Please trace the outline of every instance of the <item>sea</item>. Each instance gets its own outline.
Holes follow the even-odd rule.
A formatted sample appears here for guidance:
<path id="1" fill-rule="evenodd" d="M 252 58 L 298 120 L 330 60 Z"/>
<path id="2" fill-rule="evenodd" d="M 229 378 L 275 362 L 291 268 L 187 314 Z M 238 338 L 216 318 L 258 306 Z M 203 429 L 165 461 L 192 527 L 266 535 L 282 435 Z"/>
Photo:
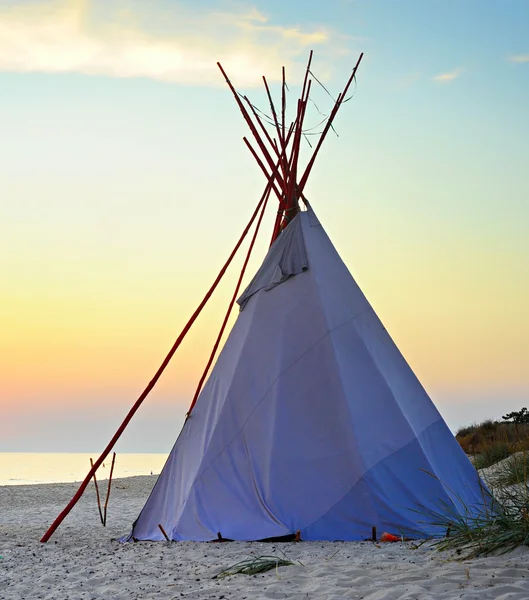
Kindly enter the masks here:
<path id="1" fill-rule="evenodd" d="M 95 461 L 99 457 L 99 453 L 65 453 L 0 453 L 0 486 L 13 485 L 26 485 L 48 483 L 73 482 L 79 482 L 84 479 L 90 468 L 90 457 Z M 122 453 L 116 455 L 112 478 L 119 478 L 143 475 L 159 474 L 167 458 L 167 454 L 144 454 Z M 105 460 L 96 473 L 97 478 L 102 480 L 108 479 L 112 462 L 112 453 Z"/>

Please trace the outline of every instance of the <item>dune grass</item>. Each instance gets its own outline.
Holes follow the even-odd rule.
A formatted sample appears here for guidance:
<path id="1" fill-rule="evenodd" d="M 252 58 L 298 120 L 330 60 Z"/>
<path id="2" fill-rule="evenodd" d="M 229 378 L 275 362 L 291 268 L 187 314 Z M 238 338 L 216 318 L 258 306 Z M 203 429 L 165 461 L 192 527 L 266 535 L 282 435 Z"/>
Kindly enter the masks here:
<path id="1" fill-rule="evenodd" d="M 294 564 L 291 561 L 273 556 L 260 556 L 241 561 L 225 569 L 213 577 L 215 579 L 220 579 L 237 574 L 254 575 L 272 570 L 284 566 L 290 566 Z"/>
<path id="2" fill-rule="evenodd" d="M 520 546 L 529 545 L 529 496 L 526 489 L 524 493 L 510 493 L 499 500 L 495 497 L 492 501 L 494 509 L 490 510 L 485 508 L 472 515 L 470 513 L 464 516 L 457 515 L 447 507 L 442 508 L 437 512 L 430 512 L 430 523 L 443 527 L 450 532 L 447 536 L 433 543 L 438 550 L 445 551 L 449 550 L 457 552 L 460 560 L 465 560 L 479 557 L 506 553 Z"/>
<path id="3" fill-rule="evenodd" d="M 496 467 L 493 474 L 489 475 L 487 478 L 488 483 L 494 488 L 499 488 L 503 494 L 508 486 L 528 487 L 529 465 L 529 453 L 523 451 L 512 455 L 506 460 L 496 463 Z"/>
<path id="4" fill-rule="evenodd" d="M 466 507 L 463 515 L 447 504 L 440 505 L 438 511 L 429 511 L 426 516 L 429 523 L 443 529 L 448 533 L 445 537 L 434 542 L 434 546 L 439 550 L 455 551 L 461 560 L 506 553 L 520 546 L 529 546 L 529 453 L 524 450 L 512 455 L 505 456 L 505 448 L 489 448 L 476 458 L 475 463 L 476 468 L 481 469 L 480 465 L 486 465 L 480 472 L 485 484 L 482 488 L 483 502 L 480 507 Z"/>
<path id="5" fill-rule="evenodd" d="M 511 455 L 512 451 L 511 447 L 505 442 L 496 442 L 483 448 L 482 452 L 474 457 L 474 465 L 477 470 L 487 468 L 503 460 Z"/>

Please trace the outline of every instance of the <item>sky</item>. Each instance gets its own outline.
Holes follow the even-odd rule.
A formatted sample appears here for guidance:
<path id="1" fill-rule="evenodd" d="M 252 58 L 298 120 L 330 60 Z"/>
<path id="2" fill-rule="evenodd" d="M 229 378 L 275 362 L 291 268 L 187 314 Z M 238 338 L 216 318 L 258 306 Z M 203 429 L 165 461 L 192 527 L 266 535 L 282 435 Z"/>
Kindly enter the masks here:
<path id="1" fill-rule="evenodd" d="M 291 113 L 309 51 L 314 50 L 313 71 L 333 97 L 341 90 L 360 52 L 364 52 L 352 99 L 344 104 L 311 174 L 305 192 L 345 262 L 451 428 L 501 415 L 529 404 L 529 36 L 529 5 L 526 0 L 305 0 L 299 1 L 133 0 L 0 0 L 0 451 L 88 451 L 101 450 L 150 379 L 229 254 L 263 191 L 264 179 L 242 140 L 247 128 L 215 63 L 220 60 L 236 87 L 266 109 L 261 76 L 266 75 L 277 99 L 282 65 L 286 68 Z M 233 289 L 240 258 L 118 445 L 120 452 L 166 452 L 175 441 Z M 307 122 L 316 125 L 333 101 L 317 84 Z M 269 232 L 257 246 L 247 275 L 257 268 L 266 250 Z M 273 210 L 265 218 L 265 231 L 272 228 Z"/>

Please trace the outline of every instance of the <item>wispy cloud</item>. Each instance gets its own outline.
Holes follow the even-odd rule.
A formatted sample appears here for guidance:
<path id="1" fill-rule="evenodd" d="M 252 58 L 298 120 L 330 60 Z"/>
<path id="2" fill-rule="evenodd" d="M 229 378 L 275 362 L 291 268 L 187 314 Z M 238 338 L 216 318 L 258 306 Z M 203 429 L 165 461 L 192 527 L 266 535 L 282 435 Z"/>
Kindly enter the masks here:
<path id="1" fill-rule="evenodd" d="M 115 0 L 102 3 L 91 0 L 32 0 L 4 6 L 0 1 L 0 71 L 61 73 L 73 72 L 121 77 L 144 77 L 186 84 L 214 85 L 223 83 L 216 67 L 216 60 L 223 62 L 238 85 L 251 85 L 257 83 L 261 75 L 279 76 L 279 65 L 296 70 L 297 61 L 306 57 L 309 48 L 324 47 L 330 52 L 331 31 L 322 26 L 309 27 L 275 25 L 269 17 L 255 8 L 239 5 L 229 10 L 205 10 L 196 2 L 185 3 L 174 0 Z M 336 51 L 343 52 L 343 37 Z"/>
<path id="2" fill-rule="evenodd" d="M 463 70 L 462 68 L 458 68 L 432 77 L 433 81 L 440 83 L 447 83 L 451 82 L 460 76 Z"/>
<path id="3" fill-rule="evenodd" d="M 526 55 L 512 55 L 508 57 L 508 61 L 515 63 L 529 63 L 529 54 L 524 54 Z"/>

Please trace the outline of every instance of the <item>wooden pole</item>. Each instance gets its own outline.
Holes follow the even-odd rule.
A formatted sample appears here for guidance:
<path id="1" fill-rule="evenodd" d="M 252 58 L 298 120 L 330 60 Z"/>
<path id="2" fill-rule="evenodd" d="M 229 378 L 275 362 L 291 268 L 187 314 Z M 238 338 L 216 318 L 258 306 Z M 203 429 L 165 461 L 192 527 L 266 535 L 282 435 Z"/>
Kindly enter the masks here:
<path id="1" fill-rule="evenodd" d="M 287 198 L 286 193 L 279 205 L 275 221 L 270 246 L 272 245 L 279 234 L 282 216 L 287 204 Z M 284 155 L 286 159 L 286 153 L 290 139 L 292 135 L 295 130 L 295 124 L 293 121 L 290 126 L 286 141 L 284 148 Z M 284 167 L 286 175 L 285 179 L 288 180 L 290 169 L 290 161 L 285 161 L 285 167 Z"/>
<path id="2" fill-rule="evenodd" d="M 301 96 L 298 105 L 298 112 L 296 122 L 296 126 L 295 139 L 293 145 L 291 176 L 293 178 L 292 189 L 288 192 L 292 194 L 296 184 L 297 166 L 297 162 L 299 154 L 299 150 L 303 128 L 303 123 L 306 107 L 310 93 L 311 82 L 308 78 L 310 72 L 310 68 L 313 56 L 313 52 L 311 49 L 309 56 L 304 78 Z M 289 200 L 291 204 L 293 200 L 291 196 Z"/>
<path id="3" fill-rule="evenodd" d="M 281 110 L 282 116 L 282 127 L 283 137 L 284 139 L 285 131 L 285 124 L 286 102 L 286 85 L 285 68 L 283 65 L 282 70 L 282 112 Z"/>
<path id="4" fill-rule="evenodd" d="M 288 223 L 298 211 L 297 200 L 294 196 L 297 195 L 297 161 L 298 161 L 304 115 L 310 92 L 310 86 L 311 82 L 308 78 L 313 55 L 313 51 L 311 50 L 305 72 L 300 100 L 298 100 L 298 106 L 296 118 L 294 122 L 294 135 L 290 159 L 285 170 L 288 174 L 288 180 L 286 183 L 286 191 L 284 203 L 284 208 L 280 207 L 274 226 L 271 243 L 272 244 L 278 236 L 281 230 L 281 224 L 284 213 Z M 269 97 L 270 99 L 269 87 L 265 84 Z"/>
<path id="5" fill-rule="evenodd" d="M 290 169 L 289 188 L 287 196 L 289 200 L 285 209 L 285 217 L 288 223 L 299 210 L 298 202 L 297 177 L 297 168 L 301 143 L 301 139 L 303 128 L 303 124 L 311 86 L 311 80 L 309 80 L 306 89 L 306 96 L 303 96 L 300 102 L 298 122 L 293 145 L 292 164 Z"/>
<path id="6" fill-rule="evenodd" d="M 279 150 L 277 146 L 274 142 L 267 130 L 261 118 L 250 101 L 247 96 L 244 96 L 244 99 L 248 105 L 252 114 L 259 125 L 264 134 L 267 141 L 271 145 L 275 152 L 279 159 L 280 154 Z"/>
<path id="7" fill-rule="evenodd" d="M 277 119 L 275 108 L 264 76 L 263 78 L 268 95 L 277 131 L 281 146 L 281 152 L 275 142 L 276 141 L 271 138 L 262 121 L 247 97 L 244 97 L 250 108 L 256 120 L 262 129 L 268 141 L 275 151 L 277 158 L 279 158 L 282 175 L 282 181 L 278 179 L 284 195 L 286 190 L 288 173 L 286 166 L 287 149 L 286 148 L 289 142 L 282 138 L 281 131 Z M 262 163 L 246 138 L 243 138 L 259 165 L 265 174 L 266 176 L 267 172 Z M 280 203 L 282 198 L 278 196 Z"/>
<path id="8" fill-rule="evenodd" d="M 286 190 L 288 175 L 288 169 L 287 150 L 291 131 L 289 130 L 288 138 L 285 135 L 285 122 L 284 124 L 285 116 L 284 111 L 282 111 L 282 125 L 280 127 L 275 107 L 265 75 L 263 77 L 262 76 L 263 81 L 271 109 L 273 115 L 277 133 L 281 147 L 281 156 L 283 157 L 281 161 L 281 168 L 285 184 L 283 189 L 286 194 Z"/>
<path id="9" fill-rule="evenodd" d="M 267 187 L 267 195 L 260 214 L 246 257 L 241 270 L 240 275 L 219 332 L 211 353 L 197 387 L 190 407 L 186 416 L 189 418 L 201 392 L 203 384 L 206 378 L 218 348 L 223 335 L 233 307 L 237 298 L 242 281 L 255 243 L 264 214 L 270 193 L 271 187 L 269 184 Z"/>
<path id="10" fill-rule="evenodd" d="M 295 534 L 295 537 L 294 542 L 298 543 L 302 541 L 301 538 L 301 531 L 299 530 L 297 530 Z"/>
<path id="11" fill-rule="evenodd" d="M 43 543 L 47 542 L 65 518 L 81 497 L 93 475 L 108 455 L 139 408 L 159 379 L 193 324 L 209 300 L 229 266 L 252 225 L 267 195 L 263 194 L 250 219 L 234 248 L 212 285 L 195 311 L 176 340 L 166 357 L 150 382 L 132 407 L 116 432 L 81 484 L 74 496 L 52 524 L 40 540 Z"/>
<path id="12" fill-rule="evenodd" d="M 116 453 L 114 451 L 113 455 L 110 473 L 109 476 L 107 491 L 104 507 L 104 520 L 103 525 L 106 526 L 107 514 L 107 509 L 110 495 L 112 479 L 115 462 L 116 457 Z"/>
<path id="13" fill-rule="evenodd" d="M 158 527 L 163 535 L 167 542 L 169 542 L 171 541 L 164 529 L 162 525 L 160 524 L 158 524 Z"/>
<path id="14" fill-rule="evenodd" d="M 326 136 L 339 109 L 344 100 L 349 87 L 355 76 L 358 68 L 363 57 L 363 53 L 361 53 L 349 79 L 347 82 L 343 91 L 338 97 L 324 129 L 319 139 L 316 147 L 301 179 L 299 183 L 299 192 L 302 193 L 308 177 L 309 176 L 315 160 Z"/>
<path id="15" fill-rule="evenodd" d="M 267 180 L 271 181 L 271 189 L 273 189 L 279 201 L 281 201 L 283 196 L 281 192 L 277 188 L 273 182 L 274 177 L 268 173 L 266 167 L 263 163 L 255 150 L 251 145 L 247 138 L 243 136 L 243 140 L 250 151 L 252 155 L 263 172 Z"/>
<path id="16" fill-rule="evenodd" d="M 271 169 L 274 169 L 274 162 L 267 148 L 257 130 L 250 116 L 233 85 L 229 79 L 220 62 L 217 63 L 217 64 L 225 79 L 244 117 L 266 161 Z"/>
<path id="17" fill-rule="evenodd" d="M 94 484 L 96 492 L 97 501 L 99 514 L 100 518 L 102 524 L 105 525 L 102 511 L 99 491 L 98 484 L 95 471 L 94 470 L 93 476 Z M 93 469 L 93 461 L 91 457 L 90 459 L 90 464 Z"/>

